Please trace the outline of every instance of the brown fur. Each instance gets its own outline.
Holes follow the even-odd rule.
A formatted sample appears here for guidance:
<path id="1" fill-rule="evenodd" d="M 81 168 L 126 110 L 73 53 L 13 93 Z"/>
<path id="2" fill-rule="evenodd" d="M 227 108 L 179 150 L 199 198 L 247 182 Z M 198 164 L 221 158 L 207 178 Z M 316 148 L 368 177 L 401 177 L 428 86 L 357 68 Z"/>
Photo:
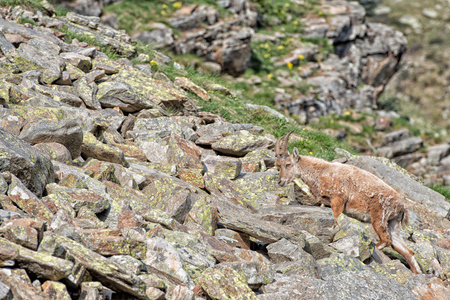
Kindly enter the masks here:
<path id="1" fill-rule="evenodd" d="M 338 163 L 331 163 L 321 159 L 307 156 L 300 156 L 296 147 L 291 155 L 287 151 L 287 140 L 289 134 L 283 139 L 278 139 L 276 146 L 277 158 L 276 165 L 279 171 L 279 185 L 284 186 L 292 182 L 295 178 L 299 178 L 307 184 L 313 197 L 326 205 L 331 206 L 336 226 L 338 216 L 342 213 L 364 222 L 372 221 L 372 226 L 379 237 L 379 241 L 376 246 L 379 250 L 391 245 L 395 250 L 404 256 L 414 273 L 421 273 L 413 253 L 406 245 L 399 233 L 401 223 L 406 224 L 408 220 L 408 212 L 405 207 L 403 199 L 400 194 L 376 176 L 355 166 Z"/>

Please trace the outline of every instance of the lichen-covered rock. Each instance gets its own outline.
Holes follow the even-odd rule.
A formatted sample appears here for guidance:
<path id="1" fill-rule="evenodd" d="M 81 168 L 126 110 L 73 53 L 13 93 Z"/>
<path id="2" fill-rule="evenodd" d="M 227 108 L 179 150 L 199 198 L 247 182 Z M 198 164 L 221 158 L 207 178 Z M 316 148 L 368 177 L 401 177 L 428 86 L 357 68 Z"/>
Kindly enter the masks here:
<path id="1" fill-rule="evenodd" d="M 109 108 L 117 107 L 126 112 L 134 112 L 138 111 L 142 109 L 152 108 L 156 105 L 152 102 L 144 98 L 133 90 L 133 88 L 127 84 L 122 82 L 117 82 L 111 81 L 99 84 L 97 93 L 98 101 L 101 103 L 102 107 L 111 107 Z"/>
<path id="2" fill-rule="evenodd" d="M 187 168 L 198 169 L 202 170 L 203 166 L 201 160 L 200 161 L 201 153 L 200 148 L 192 142 L 184 139 L 176 135 L 172 135 L 165 141 L 169 146 L 167 150 L 167 158 L 169 163 L 177 165 L 180 168 Z"/>
<path id="3" fill-rule="evenodd" d="M 11 269 L 2 269 L 0 272 L 0 283 L 2 290 L 2 294 L 6 297 L 11 297 L 5 299 L 30 299 L 43 300 L 48 299 L 47 295 L 31 284 L 31 282 L 24 269 L 9 270 Z"/>
<path id="4" fill-rule="evenodd" d="M 45 155 L 51 160 L 55 160 L 63 163 L 67 163 L 71 161 L 72 161 L 72 156 L 69 150 L 63 145 L 59 143 L 49 142 L 51 143 L 40 143 L 33 146 L 34 147 L 40 151 Z"/>
<path id="5" fill-rule="evenodd" d="M 15 205 L 27 213 L 35 217 L 40 220 L 50 222 L 53 217 L 53 214 L 47 206 L 34 194 L 28 189 L 25 186 L 18 178 L 11 174 L 11 182 L 8 189 L 8 195 L 12 202 L 13 201 Z"/>
<path id="6" fill-rule="evenodd" d="M 374 237 L 366 226 L 359 221 L 349 218 L 342 214 L 338 219 L 339 229 L 333 237 L 333 242 L 329 246 L 347 255 L 353 256 L 363 261 L 371 257 L 375 246 L 374 241 Z"/>
<path id="7" fill-rule="evenodd" d="M 67 277 L 70 273 L 74 264 L 67 260 L 52 256 L 44 253 L 36 252 L 15 244 L 5 239 L 0 237 L 1 248 L 9 251 L 6 253 L 2 251 L 2 256 L 7 255 L 3 258 L 16 261 L 19 266 L 32 272 L 41 278 L 53 280 L 59 280 Z"/>
<path id="8" fill-rule="evenodd" d="M 206 166 L 206 171 L 211 172 L 219 176 L 223 176 L 224 177 L 232 180 L 237 178 L 241 172 L 242 164 L 240 160 L 236 158 L 219 156 L 208 156 L 201 162 Z"/>
<path id="9" fill-rule="evenodd" d="M 27 226 L 23 226 L 9 222 L 10 223 L 2 224 L 0 231 L 2 236 L 12 242 L 32 250 L 37 250 L 39 243 L 39 232 L 34 228 Z"/>
<path id="10" fill-rule="evenodd" d="M 301 234 L 299 235 L 298 230 L 294 230 L 294 227 L 288 226 L 284 226 L 275 222 L 272 222 L 261 219 L 257 214 L 253 214 L 250 210 L 232 203 L 226 199 L 215 196 L 213 199 L 214 203 L 217 207 L 222 225 L 229 228 L 243 232 L 265 243 L 273 243 L 283 238 L 300 242 L 303 240 Z"/>
<path id="11" fill-rule="evenodd" d="M 172 109 L 184 111 L 193 109 L 191 101 L 183 90 L 175 88 L 169 84 L 162 81 L 156 80 L 142 72 L 135 70 L 124 70 L 113 76 L 112 79 L 118 81 L 114 84 L 122 83 L 129 87 L 128 89 L 132 91 L 138 97 L 143 100 L 139 103 L 145 103 L 146 107 L 144 108 L 162 107 L 168 109 Z M 100 101 L 101 96 L 98 96 Z M 100 92 L 100 85 L 99 87 L 99 94 Z"/>
<path id="12" fill-rule="evenodd" d="M 344 272 L 333 276 L 324 281 L 320 281 L 320 293 L 324 299 L 350 299 L 354 298 L 363 299 L 406 299 L 416 299 L 415 295 L 407 288 L 393 280 L 383 276 L 370 270 L 358 272 Z"/>
<path id="13" fill-rule="evenodd" d="M 178 252 L 183 263 L 185 269 L 191 279 L 194 280 L 206 269 L 215 265 L 216 260 L 210 253 L 210 246 L 201 240 L 187 233 L 176 231 L 168 231 L 164 230 L 161 234 L 162 238 L 173 246 Z"/>
<path id="14" fill-rule="evenodd" d="M 272 206 L 265 209 L 261 209 L 258 215 L 264 220 L 275 222 L 286 225 L 290 225 L 298 231 L 306 231 L 313 235 L 321 241 L 327 244 L 331 241 L 334 234 L 332 229 L 334 222 L 331 209 L 324 207 L 313 207 L 301 205 L 290 206 L 284 206 L 273 208 Z"/>
<path id="15" fill-rule="evenodd" d="M 337 275 L 342 273 L 349 272 L 369 270 L 371 269 L 365 265 L 359 260 L 351 256 L 346 255 L 342 254 L 331 254 L 331 256 L 317 261 L 318 266 L 319 266 L 322 278 L 327 279 L 328 277 Z"/>
<path id="16" fill-rule="evenodd" d="M 110 261 L 106 258 L 88 249 L 79 243 L 68 238 L 48 232 L 47 231 L 39 247 L 39 252 L 57 255 L 59 249 L 64 249 L 64 255 L 76 264 L 80 264 L 94 276 L 98 280 L 111 289 L 126 292 L 140 299 L 145 299 L 145 288 L 143 282 L 133 274 L 128 273 L 125 269 Z"/>
<path id="17" fill-rule="evenodd" d="M 97 97 L 97 85 L 94 83 L 89 83 L 87 76 L 84 76 L 77 80 L 74 85 L 77 93 L 84 103 L 88 108 L 93 109 L 99 110 L 102 108 L 100 102 Z"/>
<path id="18" fill-rule="evenodd" d="M 286 205 L 290 203 L 277 196 L 277 192 L 279 191 L 278 180 L 278 173 L 269 171 L 267 172 L 261 172 L 247 173 L 233 181 L 234 185 L 238 191 L 248 199 L 248 203 L 257 208 L 268 206 L 270 207 L 275 206 L 282 205 Z"/>
<path id="19" fill-rule="evenodd" d="M 64 64 L 64 60 L 59 55 L 61 49 L 58 45 L 47 39 L 36 37 L 26 43 L 22 43 L 17 50 L 16 61 L 21 59 L 31 62 L 35 67 L 31 67 L 31 70 L 41 69 L 42 73 L 39 80 L 44 84 L 50 84 L 60 78 Z M 23 64 L 24 67 L 27 64 Z"/>
<path id="20" fill-rule="evenodd" d="M 216 230 L 215 229 L 214 235 L 217 239 L 233 247 L 235 247 L 249 250 L 250 248 L 250 240 L 248 235 L 246 234 L 231 230 L 229 229 L 221 228 Z"/>
<path id="21" fill-rule="evenodd" d="M 186 286 L 191 287 L 193 283 L 185 268 L 183 260 L 178 250 L 164 239 L 158 237 L 154 237 L 146 240 L 147 252 L 145 262 L 147 268 L 153 272 L 156 272 L 167 278 L 173 283 Z"/>
<path id="22" fill-rule="evenodd" d="M 184 224 L 188 226 L 192 223 L 198 225 L 205 230 L 206 233 L 213 235 L 217 227 L 218 218 L 217 209 L 213 204 L 209 197 L 199 197 L 195 202 L 192 207 L 187 216 Z"/>
<path id="23" fill-rule="evenodd" d="M 50 160 L 43 155 L 37 150 L 27 143 L 19 139 L 15 136 L 1 129 L 0 130 L 0 172 L 8 171 L 15 175 L 34 193 L 39 196 L 41 195 L 47 183 L 53 182 L 54 178 L 54 173 L 53 166 Z"/>
<path id="24" fill-rule="evenodd" d="M 274 280 L 275 273 L 269 266 L 262 262 L 227 262 L 219 264 L 214 267 L 218 270 L 226 269 L 230 268 L 241 274 L 245 276 L 247 284 L 253 289 L 259 288 L 262 284 L 263 285 L 270 283 Z"/>
<path id="25" fill-rule="evenodd" d="M 42 285 L 42 291 L 50 298 L 56 299 L 59 300 L 70 300 L 71 298 L 68 292 L 66 287 L 63 283 L 55 281 L 47 280 Z"/>
<path id="26" fill-rule="evenodd" d="M 230 155 L 235 156 L 243 156 L 248 153 L 257 149 L 258 148 L 270 147 L 274 145 L 274 142 L 270 139 L 266 137 L 262 136 L 258 136 L 251 134 L 247 131 L 242 130 L 239 133 L 222 138 L 216 142 L 211 145 L 213 149 L 221 153 Z"/>
<path id="27" fill-rule="evenodd" d="M 216 268 L 209 268 L 205 270 L 197 280 L 197 281 L 208 296 L 212 299 L 258 299 L 255 294 L 246 283 L 245 275 L 236 271 L 229 267 L 221 267 L 220 269 Z"/>
<path id="28" fill-rule="evenodd" d="M 99 160 L 120 164 L 124 166 L 128 166 L 128 162 L 126 160 L 122 151 L 116 147 L 109 145 L 101 143 L 92 133 L 88 132 L 83 132 L 83 142 L 81 148 L 82 155 L 95 158 Z"/>
<path id="29" fill-rule="evenodd" d="M 82 207 L 86 207 L 91 210 L 95 213 L 100 213 L 109 208 L 110 206 L 110 197 L 105 197 L 100 194 L 96 193 L 95 191 L 81 188 L 71 187 L 66 187 L 55 184 L 47 185 L 47 190 L 50 195 L 54 195 L 53 201 L 57 205 L 64 203 L 70 205 L 77 213 Z"/>
<path id="30" fill-rule="evenodd" d="M 408 279 L 409 278 L 414 275 L 407 267 L 398 260 L 393 260 L 382 264 L 376 265 L 375 264 L 371 266 L 373 270 L 389 278 L 395 279 L 395 280 L 401 284 L 405 284 L 405 283 Z"/>

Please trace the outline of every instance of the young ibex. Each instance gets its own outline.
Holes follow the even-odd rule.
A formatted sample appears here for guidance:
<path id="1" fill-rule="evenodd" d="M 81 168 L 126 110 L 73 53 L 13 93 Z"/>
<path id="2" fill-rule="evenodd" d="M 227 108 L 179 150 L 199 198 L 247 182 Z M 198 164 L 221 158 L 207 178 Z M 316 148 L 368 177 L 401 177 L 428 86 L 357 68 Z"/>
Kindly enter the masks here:
<path id="1" fill-rule="evenodd" d="M 380 250 L 390 245 L 405 258 L 413 272 L 417 274 L 421 273 L 420 267 L 414 257 L 414 253 L 408 248 L 400 235 L 400 224 L 408 223 L 408 214 L 400 194 L 376 176 L 355 166 L 338 163 L 331 163 L 321 159 L 307 156 L 300 156 L 296 147 L 290 155 L 287 149 L 290 133 L 276 141 L 275 148 L 277 157 L 276 164 L 279 171 L 279 185 L 284 186 L 292 182 L 295 178 L 299 178 L 307 184 L 312 195 L 319 201 L 331 207 L 336 225 L 338 216 L 342 213 L 364 222 L 372 221 L 372 225 L 380 240 L 375 246 Z"/>

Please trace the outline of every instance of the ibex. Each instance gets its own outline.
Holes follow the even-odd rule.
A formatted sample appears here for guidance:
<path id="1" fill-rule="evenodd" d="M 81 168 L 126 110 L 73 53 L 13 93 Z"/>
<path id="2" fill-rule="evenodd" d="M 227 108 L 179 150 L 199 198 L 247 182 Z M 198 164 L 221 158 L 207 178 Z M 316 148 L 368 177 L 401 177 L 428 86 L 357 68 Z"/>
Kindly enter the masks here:
<path id="1" fill-rule="evenodd" d="M 307 184 L 313 197 L 327 206 L 331 206 L 336 226 L 338 216 L 342 213 L 364 222 L 372 221 L 372 225 L 380 240 L 375 246 L 380 250 L 390 245 L 405 258 L 413 272 L 417 274 L 421 273 L 420 267 L 415 259 L 414 254 L 407 246 L 400 235 L 400 224 L 408 223 L 408 214 L 400 194 L 383 181 L 374 175 L 355 166 L 338 163 L 331 163 L 321 159 L 308 156 L 299 155 L 298 149 L 294 147 L 293 154 L 288 154 L 288 140 L 292 131 L 284 137 L 278 138 L 275 147 L 277 157 L 276 166 L 279 171 L 279 185 L 284 186 L 292 182 L 295 178 L 299 178 Z"/>

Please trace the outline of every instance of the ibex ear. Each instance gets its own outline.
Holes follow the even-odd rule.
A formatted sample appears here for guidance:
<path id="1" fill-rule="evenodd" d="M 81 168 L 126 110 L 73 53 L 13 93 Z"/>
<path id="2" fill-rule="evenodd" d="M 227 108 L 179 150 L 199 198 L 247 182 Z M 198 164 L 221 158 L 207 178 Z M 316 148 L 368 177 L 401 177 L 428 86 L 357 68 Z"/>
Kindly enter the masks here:
<path id="1" fill-rule="evenodd" d="M 300 159 L 299 151 L 296 146 L 295 148 L 294 146 L 293 153 L 293 157 L 296 162 L 298 162 Z"/>

